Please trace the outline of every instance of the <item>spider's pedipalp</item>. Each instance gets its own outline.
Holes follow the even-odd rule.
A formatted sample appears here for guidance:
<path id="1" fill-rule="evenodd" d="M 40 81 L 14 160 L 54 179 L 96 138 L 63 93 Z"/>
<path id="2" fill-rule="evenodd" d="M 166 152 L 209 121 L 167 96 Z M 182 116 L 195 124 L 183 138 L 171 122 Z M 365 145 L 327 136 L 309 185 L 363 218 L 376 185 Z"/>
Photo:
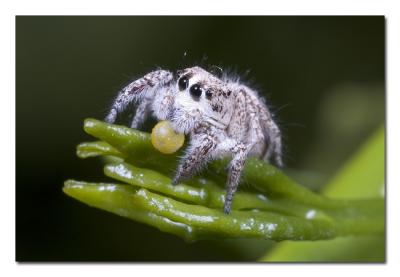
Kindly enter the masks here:
<path id="1" fill-rule="evenodd" d="M 130 83 L 120 91 L 112 106 L 110 111 L 105 120 L 106 122 L 110 123 L 114 123 L 118 114 L 122 112 L 129 104 L 135 101 L 140 101 L 144 97 L 148 99 L 154 98 L 154 95 L 150 95 L 156 90 L 165 86 L 169 86 L 173 78 L 173 74 L 171 72 L 163 70 L 155 70 L 145 75 L 145 76 Z"/>

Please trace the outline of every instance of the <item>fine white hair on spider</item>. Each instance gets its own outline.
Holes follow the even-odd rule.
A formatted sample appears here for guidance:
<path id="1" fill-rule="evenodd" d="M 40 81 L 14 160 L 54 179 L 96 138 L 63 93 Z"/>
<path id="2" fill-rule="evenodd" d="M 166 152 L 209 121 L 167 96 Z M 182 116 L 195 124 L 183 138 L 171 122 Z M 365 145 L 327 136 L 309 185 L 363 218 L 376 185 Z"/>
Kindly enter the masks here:
<path id="1" fill-rule="evenodd" d="M 192 176 L 211 160 L 224 157 L 231 157 L 226 187 L 226 194 L 224 206 L 224 211 L 227 215 L 230 211 L 234 194 L 237 189 L 246 158 L 250 156 L 255 156 L 265 160 L 271 161 L 279 167 L 283 166 L 282 159 L 281 132 L 267 106 L 254 90 L 242 84 L 237 80 L 224 75 L 219 78 L 200 67 L 197 66 L 178 71 L 176 75 L 169 71 L 159 69 L 151 72 L 142 77 L 130 83 L 119 92 L 105 120 L 109 123 L 114 123 L 118 114 L 128 107 L 130 103 L 134 102 L 138 103 L 135 116 L 132 121 L 131 128 L 139 128 L 151 112 L 159 120 L 168 120 L 176 132 L 190 135 L 189 145 L 179 164 L 172 183 L 175 184 Z"/>

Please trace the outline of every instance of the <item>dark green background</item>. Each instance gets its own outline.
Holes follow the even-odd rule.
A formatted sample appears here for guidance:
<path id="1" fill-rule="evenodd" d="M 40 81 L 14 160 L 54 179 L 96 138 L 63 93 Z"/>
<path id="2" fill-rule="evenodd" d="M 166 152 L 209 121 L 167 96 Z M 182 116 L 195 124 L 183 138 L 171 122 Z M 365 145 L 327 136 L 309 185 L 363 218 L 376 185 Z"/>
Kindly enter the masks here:
<path id="1" fill-rule="evenodd" d="M 244 78 L 267 98 L 281 125 L 284 135 L 287 172 L 313 189 L 318 190 L 367 136 L 384 121 L 385 41 L 385 17 L 20 17 L 16 17 L 16 122 L 16 261 L 220 261 L 253 260 L 266 251 L 272 243 L 249 240 L 230 241 L 204 241 L 191 244 L 147 226 L 86 206 L 64 195 L 61 190 L 64 180 L 71 178 L 92 181 L 107 180 L 102 175 L 100 162 L 95 160 L 79 160 L 75 155 L 75 144 L 90 138 L 82 130 L 82 120 L 87 117 L 103 118 L 118 88 L 132 77 L 138 77 L 158 66 L 174 70 L 195 64 L 216 65 L 232 68 L 240 73 L 251 72 Z M 119 123 L 127 123 L 126 116 Z"/>

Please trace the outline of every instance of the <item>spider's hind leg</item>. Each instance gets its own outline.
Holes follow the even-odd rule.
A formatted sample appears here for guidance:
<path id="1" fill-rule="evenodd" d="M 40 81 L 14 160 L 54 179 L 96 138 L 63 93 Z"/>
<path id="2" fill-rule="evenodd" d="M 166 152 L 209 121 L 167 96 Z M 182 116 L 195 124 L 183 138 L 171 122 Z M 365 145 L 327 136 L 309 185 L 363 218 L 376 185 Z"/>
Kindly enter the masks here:
<path id="1" fill-rule="evenodd" d="M 163 70 L 157 70 L 149 73 L 145 75 L 145 76 L 130 83 L 120 91 L 111 108 L 109 113 L 105 119 L 106 122 L 110 123 L 114 123 L 116 119 L 118 114 L 125 110 L 129 104 L 135 101 L 148 101 L 149 98 L 153 98 L 156 90 L 169 86 L 173 79 L 173 75 L 171 72 Z M 142 111 L 146 111 L 147 104 L 141 107 Z M 140 122 L 140 116 L 133 121 Z"/>
<path id="2" fill-rule="evenodd" d="M 259 119 L 258 123 L 261 128 L 263 135 L 266 147 L 262 154 L 262 159 L 270 161 L 272 158 L 275 165 L 281 168 L 283 167 L 282 154 L 282 139 L 281 132 L 277 124 L 274 120 L 273 116 L 270 112 L 266 105 L 262 103 L 257 105 L 259 113 Z"/>
<path id="3" fill-rule="evenodd" d="M 273 157 L 274 162 L 279 168 L 283 168 L 282 153 L 282 142 L 281 133 L 277 125 L 272 119 L 273 118 L 270 118 L 265 122 L 265 126 L 266 132 L 268 136 L 268 148 L 264 156 L 264 159 L 269 160 Z"/>

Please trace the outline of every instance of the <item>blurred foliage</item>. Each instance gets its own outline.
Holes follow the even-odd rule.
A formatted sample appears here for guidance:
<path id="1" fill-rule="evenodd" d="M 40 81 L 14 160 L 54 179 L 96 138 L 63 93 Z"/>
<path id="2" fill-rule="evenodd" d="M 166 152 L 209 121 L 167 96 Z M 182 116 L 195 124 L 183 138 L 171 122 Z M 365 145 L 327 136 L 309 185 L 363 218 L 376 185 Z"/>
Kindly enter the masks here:
<path id="1" fill-rule="evenodd" d="M 318 172 L 328 172 L 341 166 L 343 162 L 340 157 L 353 155 L 354 149 L 354 144 L 361 143 L 377 128 L 382 124 L 384 117 L 384 98 L 380 96 L 384 93 L 384 88 L 379 85 L 359 86 L 352 84 L 346 84 L 332 89 L 322 100 L 316 115 L 317 121 L 317 125 L 315 133 L 316 143 L 310 148 L 310 152 L 303 160 L 302 167 L 306 168 L 311 167 Z M 332 177 L 334 172 L 323 178 L 315 188 L 317 189 L 326 183 Z M 322 157 L 330 157 L 322 163 L 317 161 Z M 381 165 L 384 166 L 383 159 Z"/>
<path id="2" fill-rule="evenodd" d="M 385 141 L 384 130 L 382 128 L 373 135 L 341 170 L 325 188 L 323 192 L 326 196 L 345 199 L 380 197 L 384 198 L 385 188 L 385 167 L 384 157 Z M 302 243 L 286 242 L 279 245 L 260 259 L 264 261 L 313 262 L 319 261 L 328 262 L 332 261 L 343 262 L 385 262 L 385 236 L 381 235 L 379 236 L 354 236 L 342 238 L 337 238 L 331 241 L 310 243 L 306 242 Z"/>
<path id="3" fill-rule="evenodd" d="M 279 243 L 256 239 L 203 241 L 187 244 L 180 239 L 144 225 L 94 209 L 90 209 L 59 192 L 63 182 L 71 176 L 84 180 L 103 181 L 97 159 L 83 161 L 76 158 L 72 150 L 80 142 L 89 139 L 78 127 L 87 116 L 103 118 L 117 90 L 127 81 L 159 66 L 174 70 L 193 64 L 211 65 L 215 64 L 236 69 L 245 81 L 265 96 L 271 108 L 276 114 L 284 133 L 286 172 L 296 181 L 316 191 L 324 191 L 324 186 L 367 137 L 384 122 L 385 106 L 385 20 L 383 16 L 304 17 L 88 17 L 16 16 L 16 25 L 16 259 L 20 261 L 245 261 L 254 260 Z M 128 123 L 128 112 L 119 123 Z M 145 130 L 149 130 L 155 123 L 150 121 Z"/>
<path id="4" fill-rule="evenodd" d="M 64 192 L 73 197 L 90 205 L 154 226 L 163 231 L 175 234 L 189 241 L 204 239 L 249 237 L 269 239 L 278 241 L 285 240 L 310 240 L 331 239 L 338 236 L 383 235 L 384 229 L 384 199 L 348 200 L 334 200 L 320 196 L 300 186 L 274 167 L 256 159 L 248 159 L 243 173 L 243 182 L 249 183 L 258 189 L 257 193 L 238 192 L 235 196 L 231 213 L 227 215 L 222 212 L 224 201 L 224 193 L 223 186 L 218 187 L 216 183 L 225 183 L 221 176 L 225 175 L 226 161 L 219 160 L 210 164 L 211 172 L 193 180 L 188 184 L 171 185 L 171 179 L 157 171 L 136 167 L 142 166 L 170 173 L 176 166 L 177 155 L 160 154 L 151 144 L 150 135 L 127 127 L 109 124 L 93 119 L 86 119 L 84 127 L 86 132 L 104 141 L 80 144 L 77 149 L 78 155 L 83 158 L 97 156 L 110 156 L 114 163 L 106 164 L 104 174 L 126 184 L 89 183 L 70 180 L 65 183 Z M 331 191 L 337 187 L 360 182 L 359 173 L 366 170 L 375 177 L 369 179 L 369 184 L 376 186 L 376 181 L 381 186 L 383 179 L 383 170 L 382 161 L 379 157 L 383 157 L 383 130 L 377 141 L 373 141 L 344 171 L 336 183 L 329 186 Z"/>

